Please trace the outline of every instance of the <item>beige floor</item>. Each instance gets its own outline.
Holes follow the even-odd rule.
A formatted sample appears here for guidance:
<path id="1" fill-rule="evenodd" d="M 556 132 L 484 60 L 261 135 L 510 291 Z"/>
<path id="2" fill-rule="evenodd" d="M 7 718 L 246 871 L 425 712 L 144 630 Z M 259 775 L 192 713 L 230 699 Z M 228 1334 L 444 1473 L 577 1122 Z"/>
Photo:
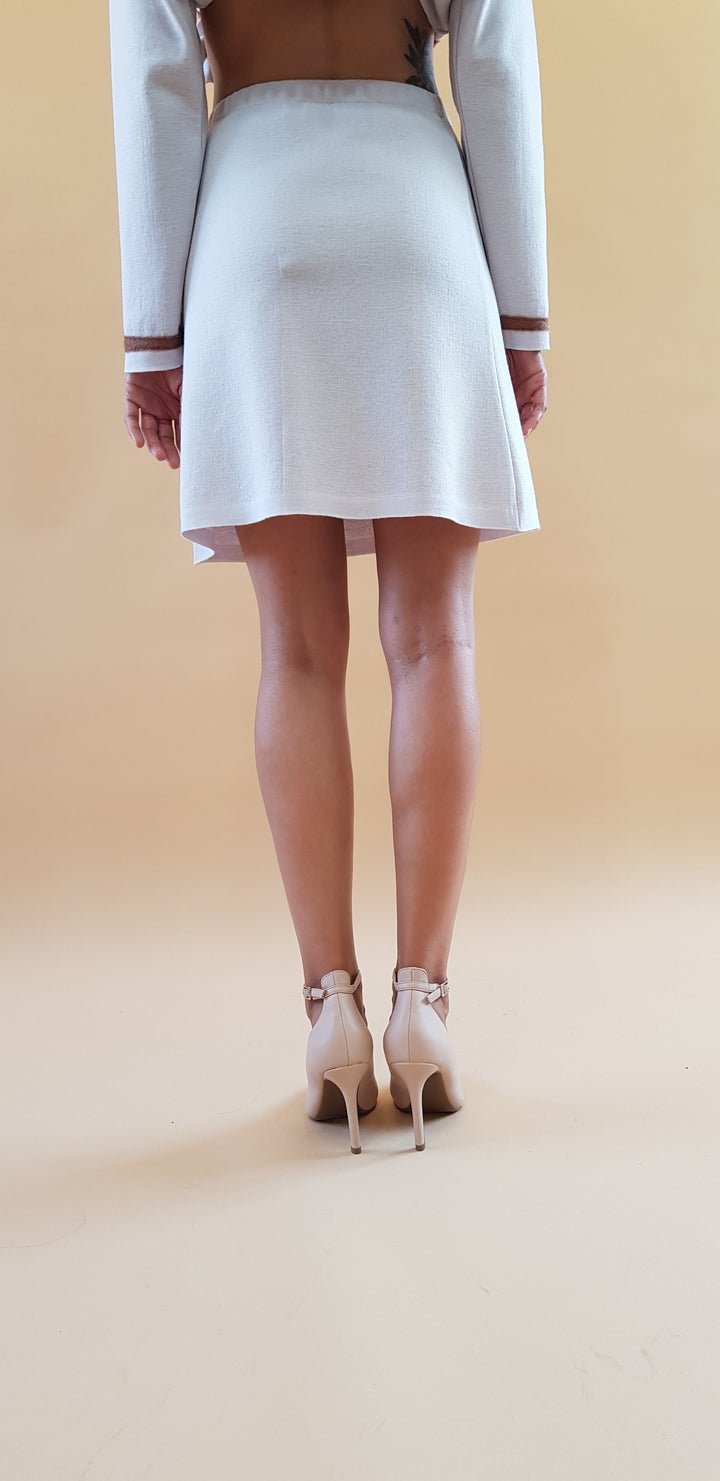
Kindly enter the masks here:
<path id="1" fill-rule="evenodd" d="M 62 869 L 46 848 L 34 909 L 17 909 L 11 928 L 3 1076 L 7 1152 L 2 1223 L 4 1395 L 3 1475 L 10 1481 L 222 1481 L 246 1475 L 264 1481 L 437 1478 L 447 1481 L 711 1481 L 716 1468 L 718 1091 L 716 869 L 702 852 L 650 853 L 598 824 L 584 845 L 549 834 L 545 856 L 537 830 L 528 857 L 478 841 L 466 882 L 451 964 L 452 1018 L 468 1099 L 458 1116 L 428 1120 L 427 1151 L 413 1152 L 409 1124 L 391 1105 L 381 1056 L 379 1108 L 362 1122 L 363 1156 L 349 1156 L 345 1125 L 309 1123 L 303 1112 L 305 1034 L 296 952 L 268 850 L 252 875 L 229 855 L 219 884 L 201 850 L 159 875 L 138 857 L 91 885 L 81 838 Z M 391 875 L 373 868 L 362 826 L 357 891 L 358 945 L 377 1050 L 388 1011 L 393 942 Z"/>

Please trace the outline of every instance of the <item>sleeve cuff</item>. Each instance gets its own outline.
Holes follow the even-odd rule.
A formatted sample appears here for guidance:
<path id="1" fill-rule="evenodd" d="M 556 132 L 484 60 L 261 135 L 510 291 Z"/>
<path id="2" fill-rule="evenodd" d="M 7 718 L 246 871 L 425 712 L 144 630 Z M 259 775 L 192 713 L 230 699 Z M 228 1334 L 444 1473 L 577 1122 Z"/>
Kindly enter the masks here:
<path id="1" fill-rule="evenodd" d="M 159 349 L 125 350 L 124 367 L 125 373 L 152 371 L 173 369 L 181 367 L 183 363 L 183 346 L 173 348 Z"/>
<path id="2" fill-rule="evenodd" d="M 550 338 L 548 330 L 514 330 L 502 329 L 502 335 L 504 344 L 506 348 L 525 350 L 543 351 L 550 348 Z"/>
<path id="3" fill-rule="evenodd" d="M 505 314 L 500 314 L 500 321 L 505 348 L 533 350 L 539 351 L 550 348 L 548 317 L 530 317 Z"/>

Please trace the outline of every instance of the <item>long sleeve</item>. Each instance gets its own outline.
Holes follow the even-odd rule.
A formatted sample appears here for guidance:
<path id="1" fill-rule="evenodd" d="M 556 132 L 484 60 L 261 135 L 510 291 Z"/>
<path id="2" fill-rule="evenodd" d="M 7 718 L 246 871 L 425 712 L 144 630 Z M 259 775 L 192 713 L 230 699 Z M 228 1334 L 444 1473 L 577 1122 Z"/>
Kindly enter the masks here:
<path id="1" fill-rule="evenodd" d="M 547 245 L 541 97 L 537 43 L 532 0 L 451 0 L 448 16 L 450 82 L 461 125 L 461 142 L 499 310 L 506 348 L 549 349 Z"/>
<path id="2" fill-rule="evenodd" d="M 189 0 L 109 0 L 111 71 L 121 264 L 125 371 L 137 371 L 174 368 L 182 365 L 182 304 L 184 281 L 208 130 L 203 44 L 197 28 L 196 5 Z"/>

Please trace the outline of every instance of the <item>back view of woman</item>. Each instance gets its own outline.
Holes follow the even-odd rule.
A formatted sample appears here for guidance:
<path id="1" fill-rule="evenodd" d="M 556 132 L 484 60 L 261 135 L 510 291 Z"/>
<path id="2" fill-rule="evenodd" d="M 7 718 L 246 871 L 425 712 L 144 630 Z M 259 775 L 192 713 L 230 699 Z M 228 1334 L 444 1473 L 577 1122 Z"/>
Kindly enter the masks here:
<path id="1" fill-rule="evenodd" d="M 378 574 L 380 636 L 392 687 L 389 774 L 396 876 L 397 952 L 383 1044 L 395 1105 L 412 1113 L 416 1147 L 424 1147 L 423 1110 L 452 1113 L 464 1103 L 456 1055 L 448 1033 L 448 958 L 466 863 L 480 760 L 480 716 L 475 674 L 473 588 L 479 542 L 540 528 L 525 440 L 545 411 L 548 322 L 544 171 L 539 73 L 532 0 L 205 0 L 109 0 L 125 346 L 126 424 L 134 442 L 179 470 L 180 528 L 198 562 L 245 562 L 259 605 L 262 665 L 255 730 L 258 777 L 300 950 L 308 1017 L 306 1113 L 319 1120 L 347 1114 L 352 1151 L 360 1151 L 358 1116 L 373 1110 L 379 1090 L 352 929 L 353 779 L 345 691 L 349 635 L 347 559 L 373 552 Z M 434 83 L 433 46 L 449 34 L 451 87 L 462 126 L 459 145 Z M 208 118 L 205 82 L 213 80 L 213 104 Z"/>

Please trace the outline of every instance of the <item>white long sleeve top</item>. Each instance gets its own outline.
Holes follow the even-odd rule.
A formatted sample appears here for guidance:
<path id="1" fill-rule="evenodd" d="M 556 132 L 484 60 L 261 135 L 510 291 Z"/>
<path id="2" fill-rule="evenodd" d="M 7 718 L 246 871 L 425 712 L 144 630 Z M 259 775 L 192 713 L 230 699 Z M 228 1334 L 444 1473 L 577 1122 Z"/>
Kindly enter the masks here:
<path id="1" fill-rule="evenodd" d="M 211 76 L 203 40 L 201 11 L 213 0 L 109 0 L 111 73 L 120 240 L 125 367 L 127 372 L 180 367 L 183 357 L 183 289 L 208 130 L 205 83 Z M 461 146 L 499 310 L 504 343 L 509 348 L 549 349 L 545 188 L 539 68 L 533 0 L 421 0 L 437 39 L 449 33 L 451 91 L 461 125 Z"/>

